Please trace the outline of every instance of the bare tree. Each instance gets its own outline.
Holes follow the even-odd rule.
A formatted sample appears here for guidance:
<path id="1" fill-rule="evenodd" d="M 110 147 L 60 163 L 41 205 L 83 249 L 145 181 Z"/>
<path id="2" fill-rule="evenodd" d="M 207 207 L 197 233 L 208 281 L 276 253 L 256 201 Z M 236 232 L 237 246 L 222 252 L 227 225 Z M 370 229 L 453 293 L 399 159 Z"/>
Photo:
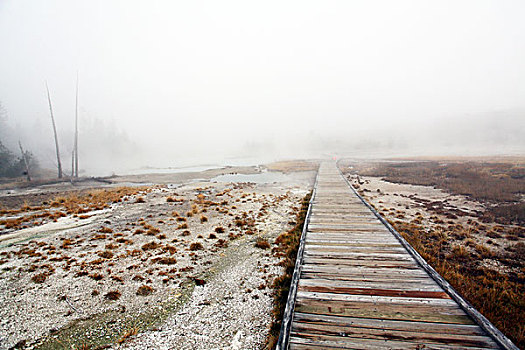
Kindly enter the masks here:
<path id="1" fill-rule="evenodd" d="M 27 154 L 23 149 L 21 142 L 20 140 L 18 143 L 21 152 L 25 167 L 26 171 L 27 180 L 30 181 L 31 181 L 30 172 L 29 160 L 28 159 Z"/>
<path id="2" fill-rule="evenodd" d="M 73 185 L 74 181 L 75 165 L 75 152 L 73 149 L 72 153 L 71 162 L 71 172 L 70 181 Z"/>
<path id="3" fill-rule="evenodd" d="M 78 179 L 78 72 L 77 73 L 76 92 L 76 96 L 75 117 L 75 129 L 74 148 L 73 152 L 74 162 L 74 177 Z"/>
<path id="4" fill-rule="evenodd" d="M 58 139 L 55 122 L 50 95 L 48 86 L 46 80 L 46 88 L 47 92 L 51 118 L 54 135 L 56 150 L 57 160 L 58 174 L 58 178 L 62 178 L 62 166 L 60 156 Z"/>

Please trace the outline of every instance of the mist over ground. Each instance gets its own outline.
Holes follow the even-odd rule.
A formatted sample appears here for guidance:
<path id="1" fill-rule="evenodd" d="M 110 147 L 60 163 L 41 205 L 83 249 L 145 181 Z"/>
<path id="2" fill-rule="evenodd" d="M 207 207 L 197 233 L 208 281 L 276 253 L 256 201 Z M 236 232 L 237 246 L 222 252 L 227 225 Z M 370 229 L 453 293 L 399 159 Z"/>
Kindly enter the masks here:
<path id="1" fill-rule="evenodd" d="M 36 156 L 43 167 L 54 168 L 56 160 L 44 81 L 50 86 L 65 172 L 71 163 L 77 71 L 79 76 L 80 168 L 87 174 L 108 174 L 145 166 L 170 167 L 203 164 L 235 164 L 263 162 L 283 158 L 337 156 L 466 155 L 525 154 L 525 12 L 523 1 L 375 1 L 359 2 L 337 1 L 301 1 L 252 3 L 240 1 L 202 2 L 164 1 L 0 1 L 0 99 L 1 107 L 0 141 L 16 152 L 18 139 Z"/>

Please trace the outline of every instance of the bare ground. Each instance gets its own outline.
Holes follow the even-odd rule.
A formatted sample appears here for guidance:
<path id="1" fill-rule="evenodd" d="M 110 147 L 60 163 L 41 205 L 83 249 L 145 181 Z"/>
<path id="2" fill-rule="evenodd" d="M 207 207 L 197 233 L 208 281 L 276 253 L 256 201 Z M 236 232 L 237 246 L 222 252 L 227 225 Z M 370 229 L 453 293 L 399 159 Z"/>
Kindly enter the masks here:
<path id="1" fill-rule="evenodd" d="M 117 180 L 121 184 L 158 182 L 162 184 L 128 195 L 100 210 L 91 210 L 81 218 L 77 215 L 68 215 L 36 224 L 20 230 L 8 230 L 0 239 L 0 350 L 14 347 L 48 349 L 94 348 L 106 344 L 139 349 L 186 348 L 221 348 L 226 347 L 256 349 L 264 344 L 271 313 L 271 281 L 282 272 L 270 251 L 254 247 L 257 237 L 265 238 L 271 243 L 278 234 L 290 228 L 303 196 L 307 193 L 313 179 L 313 172 L 294 173 L 288 183 L 259 184 L 233 183 L 212 183 L 207 180 L 226 171 L 215 170 L 201 174 L 136 176 Z M 50 199 L 61 189 L 43 189 Z M 24 195 L 33 196 L 39 190 L 31 189 Z M 25 194 L 5 194 L 2 199 Z M 249 172 L 257 173 L 253 167 Z"/>

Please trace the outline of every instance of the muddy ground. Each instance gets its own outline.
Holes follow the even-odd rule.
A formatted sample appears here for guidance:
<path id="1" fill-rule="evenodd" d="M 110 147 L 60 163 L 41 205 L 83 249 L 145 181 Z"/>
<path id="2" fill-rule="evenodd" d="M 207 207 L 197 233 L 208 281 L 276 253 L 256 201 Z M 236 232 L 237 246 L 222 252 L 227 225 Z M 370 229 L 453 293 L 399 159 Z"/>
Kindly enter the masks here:
<path id="1" fill-rule="evenodd" d="M 0 196 L 4 210 L 0 219 L 23 217 L 32 214 L 31 219 L 7 229 L 4 224 L 0 238 L 0 349 L 21 348 L 49 349 L 94 348 L 111 344 L 115 348 L 146 349 L 211 349 L 215 348 L 260 349 L 264 344 L 271 318 L 272 298 L 271 282 L 281 273 L 278 259 L 272 255 L 271 248 L 274 239 L 292 226 L 302 198 L 309 193 L 316 172 L 308 171 L 288 173 L 284 182 L 261 183 L 211 182 L 216 175 L 241 172 L 252 175 L 262 171 L 259 167 L 212 169 L 201 173 L 146 175 L 111 178 L 111 184 L 88 181 L 74 185 L 54 184 L 16 190 L 4 188 Z M 81 203 L 88 198 L 111 198 L 113 202 L 94 208 Z M 256 248 L 256 240 L 270 242 L 270 249 Z M 41 212 L 53 212 L 53 216 L 33 215 Z M 25 209 L 14 212 L 22 204 Z"/>

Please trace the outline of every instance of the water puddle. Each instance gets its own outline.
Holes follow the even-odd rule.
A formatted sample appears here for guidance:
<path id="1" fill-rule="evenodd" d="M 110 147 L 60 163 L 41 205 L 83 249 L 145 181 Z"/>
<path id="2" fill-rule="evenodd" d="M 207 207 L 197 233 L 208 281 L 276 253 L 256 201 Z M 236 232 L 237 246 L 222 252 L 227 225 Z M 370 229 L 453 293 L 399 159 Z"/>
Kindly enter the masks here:
<path id="1" fill-rule="evenodd" d="M 254 174 L 237 174 L 239 173 L 231 174 L 226 174 L 217 176 L 211 179 L 210 182 L 232 182 L 249 183 L 247 182 L 256 183 L 269 183 L 284 182 L 288 182 L 292 179 L 289 176 L 281 172 L 269 172 L 265 171 L 260 173 Z"/>
<path id="2" fill-rule="evenodd" d="M 129 171 L 125 172 L 126 175 L 139 175 L 160 174 L 170 174 L 185 173 L 202 172 L 207 170 L 223 168 L 221 166 L 213 165 L 204 165 L 202 166 L 175 167 L 159 168 L 151 167 L 136 169 Z"/>

